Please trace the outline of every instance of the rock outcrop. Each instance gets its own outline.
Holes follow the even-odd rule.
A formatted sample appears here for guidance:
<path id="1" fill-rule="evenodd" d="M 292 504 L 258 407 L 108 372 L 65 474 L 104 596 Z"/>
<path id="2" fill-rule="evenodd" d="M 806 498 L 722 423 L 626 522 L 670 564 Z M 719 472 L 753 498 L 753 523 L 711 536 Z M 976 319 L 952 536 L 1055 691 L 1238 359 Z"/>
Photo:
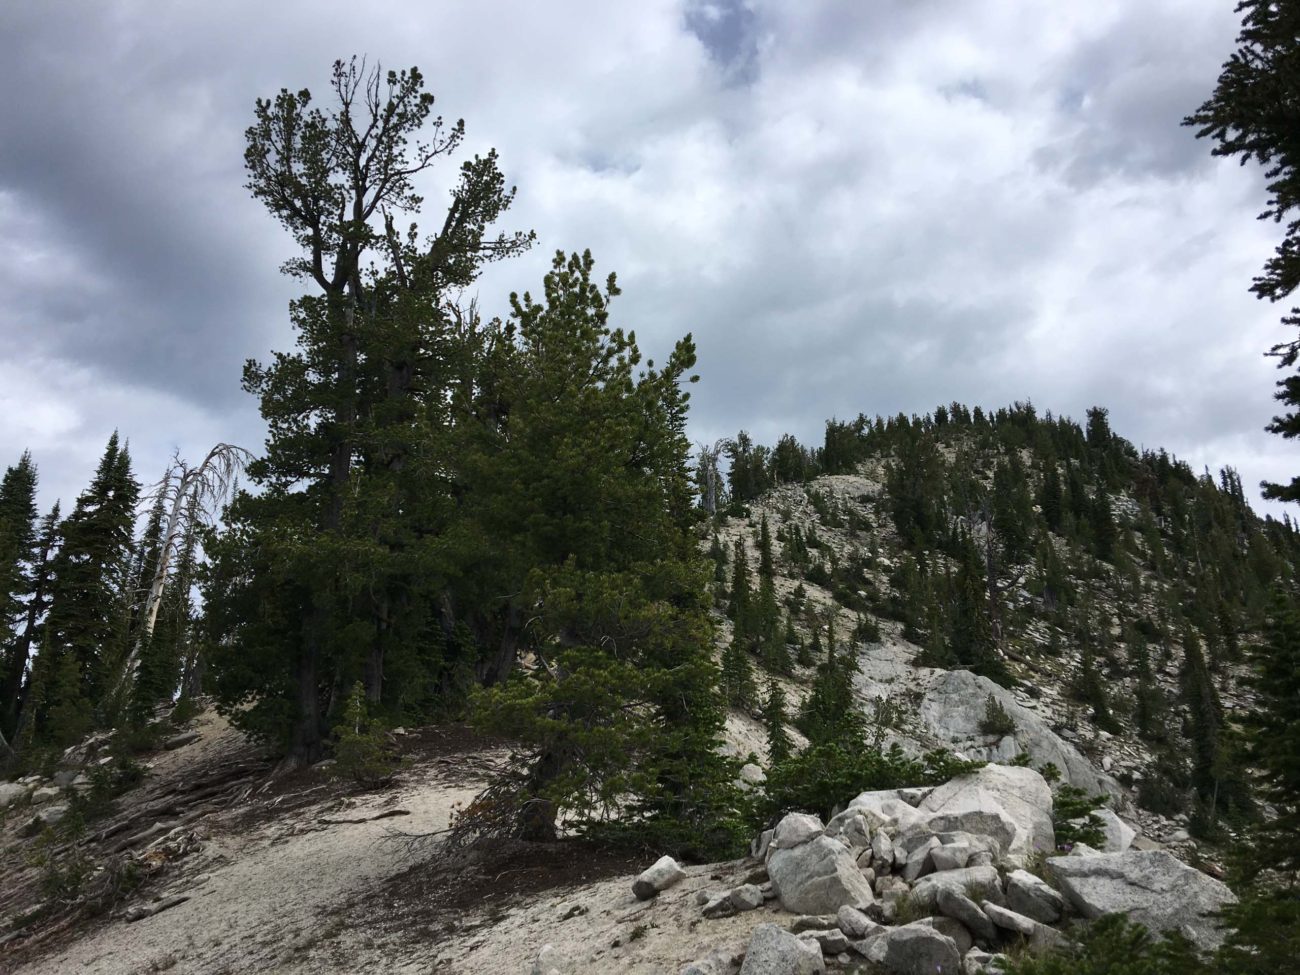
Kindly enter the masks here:
<path id="1" fill-rule="evenodd" d="M 1085 918 L 1092 919 L 1111 913 L 1122 913 L 1154 932 L 1179 931 L 1202 949 L 1215 948 L 1223 939 L 1222 930 L 1211 914 L 1236 901 L 1235 896 L 1226 885 L 1188 866 L 1165 851 L 1129 851 L 1081 857 L 1060 857 L 1047 860 L 1047 869 L 1073 907 Z"/>

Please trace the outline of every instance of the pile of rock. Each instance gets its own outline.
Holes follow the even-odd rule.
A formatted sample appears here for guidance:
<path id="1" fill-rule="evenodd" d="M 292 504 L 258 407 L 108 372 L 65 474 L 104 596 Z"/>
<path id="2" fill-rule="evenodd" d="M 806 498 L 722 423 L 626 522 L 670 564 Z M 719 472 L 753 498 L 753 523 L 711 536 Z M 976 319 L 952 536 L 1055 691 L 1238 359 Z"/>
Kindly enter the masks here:
<path id="1" fill-rule="evenodd" d="M 740 887 L 699 895 L 705 918 L 728 916 L 768 906 L 782 924 L 762 923 L 754 929 L 742 961 L 720 949 L 684 967 L 681 975 L 731 975 L 770 975 L 819 972 L 863 958 L 896 975 L 995 971 L 999 951 L 1012 943 L 1043 951 L 1066 941 L 1058 926 L 1073 918 L 1090 919 L 1120 911 L 1155 931 L 1177 930 L 1205 949 L 1222 939 L 1211 913 L 1235 899 L 1227 887 L 1162 851 L 1128 850 L 1134 831 L 1116 817 L 1107 817 L 1107 852 L 1078 846 L 1067 856 L 1041 856 L 1055 851 L 1050 788 L 1038 773 L 1024 767 L 988 766 L 935 789 L 908 789 L 863 793 L 826 824 L 813 816 L 793 812 L 756 840 L 751 851 L 760 864 Z M 661 862 L 637 880 L 643 890 L 667 890 L 649 877 L 674 875 Z M 1033 864 L 1045 877 L 1024 869 Z"/>

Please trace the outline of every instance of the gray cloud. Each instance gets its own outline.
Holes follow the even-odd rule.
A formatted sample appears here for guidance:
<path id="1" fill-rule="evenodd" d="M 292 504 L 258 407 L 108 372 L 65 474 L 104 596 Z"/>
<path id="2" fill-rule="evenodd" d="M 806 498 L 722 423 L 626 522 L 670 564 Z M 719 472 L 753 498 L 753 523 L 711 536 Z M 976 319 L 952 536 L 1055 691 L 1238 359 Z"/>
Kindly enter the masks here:
<path id="1" fill-rule="evenodd" d="M 1296 451 L 1265 433 L 1274 375 L 1260 353 L 1277 339 L 1276 313 L 1245 292 L 1276 231 L 1252 220 L 1262 201 L 1259 175 L 1216 159 L 1177 123 L 1207 95 L 1236 30 L 1230 8 L 1215 0 L 1091 4 L 923 2 L 788 4 L 762 0 L 655 0 L 637 5 L 450 3 L 432 9 L 403 2 L 186 5 L 63 2 L 0 8 L 0 83 L 11 95 L 0 108 L 0 322 L 0 463 L 31 445 L 49 498 L 76 493 L 113 426 L 130 437 L 143 475 L 153 475 L 173 448 L 197 455 L 215 440 L 261 441 L 254 402 L 239 390 L 240 363 L 291 343 L 285 306 L 299 286 L 276 273 L 292 245 L 242 189 L 242 136 L 255 100 L 282 87 L 323 89 L 331 60 L 355 52 L 423 69 L 445 115 L 467 119 L 470 152 L 496 146 L 520 197 L 508 224 L 538 229 L 542 247 L 483 276 L 478 292 L 488 313 L 504 312 L 509 290 L 537 289 L 552 250 L 589 247 L 625 288 L 615 313 L 654 357 L 689 330 L 701 349 L 692 434 L 702 441 L 748 429 L 768 441 L 786 430 L 815 443 L 827 416 L 925 411 L 952 398 L 994 406 L 1021 399 L 1078 416 L 1095 402 L 1111 407 L 1114 427 L 1145 446 L 1165 445 L 1197 464 L 1236 464 L 1247 481 L 1292 476 Z M 427 181 L 428 222 L 435 222 L 451 167 Z"/>

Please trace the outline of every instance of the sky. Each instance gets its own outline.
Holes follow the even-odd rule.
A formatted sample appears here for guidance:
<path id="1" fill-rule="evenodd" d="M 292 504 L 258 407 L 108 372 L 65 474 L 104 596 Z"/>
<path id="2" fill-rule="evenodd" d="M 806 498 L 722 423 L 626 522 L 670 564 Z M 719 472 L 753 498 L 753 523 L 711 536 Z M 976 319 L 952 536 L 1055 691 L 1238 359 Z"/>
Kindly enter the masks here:
<path id="1" fill-rule="evenodd" d="M 1217 158 L 1179 122 L 1208 96 L 1238 29 L 1231 0 L 895 0 L 792 3 L 768 0 L 334 2 L 20 0 L 0 8 L 0 465 L 30 449 L 40 470 L 42 504 L 74 502 L 114 428 L 129 440 L 140 479 L 156 481 L 174 451 L 195 461 L 220 440 L 260 450 L 264 434 L 254 399 L 239 388 L 243 361 L 292 347 L 287 305 L 305 286 L 278 273 L 295 245 L 244 188 L 243 141 L 256 98 L 305 87 L 325 96 L 331 62 L 357 53 L 391 68 L 419 66 L 445 117 L 465 119 L 467 154 L 495 148 L 518 199 L 499 227 L 537 231 L 538 247 L 485 273 L 474 289 L 484 312 L 505 314 L 510 291 L 537 290 L 554 251 L 584 249 L 620 278 L 612 322 L 635 331 L 644 354 L 660 358 L 688 331 L 699 347 L 690 436 L 704 443 L 747 429 L 761 443 L 787 432 L 818 445 L 827 417 L 925 412 L 952 400 L 993 407 L 1018 400 L 1081 419 L 1092 404 L 1108 407 L 1113 428 L 1140 446 L 1168 448 L 1198 469 L 1234 465 L 1247 485 L 1291 478 L 1300 465 L 1299 448 L 1265 432 L 1278 373 L 1262 352 L 1288 336 L 1273 308 L 1246 291 L 1281 232 L 1255 218 L 1266 199 L 1260 172 Z M 454 163 L 427 174 L 425 223 L 439 225 Z"/>

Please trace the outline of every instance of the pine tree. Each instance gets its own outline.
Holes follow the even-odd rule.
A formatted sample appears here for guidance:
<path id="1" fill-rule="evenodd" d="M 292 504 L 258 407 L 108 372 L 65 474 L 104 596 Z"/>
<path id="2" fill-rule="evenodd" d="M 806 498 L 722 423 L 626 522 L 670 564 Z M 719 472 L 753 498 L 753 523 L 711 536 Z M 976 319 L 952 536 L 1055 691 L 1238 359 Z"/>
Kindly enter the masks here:
<path id="1" fill-rule="evenodd" d="M 101 720 L 107 717 L 100 708 L 106 703 L 103 697 L 127 647 L 131 590 L 129 575 L 133 550 L 135 509 L 141 487 L 132 475 L 129 453 L 114 432 L 92 480 L 61 527 L 61 545 L 52 567 L 53 578 L 45 644 L 59 660 L 53 671 L 60 706 L 67 710 L 62 726 L 72 725 L 71 714 L 78 708 L 97 711 Z"/>
<path id="2" fill-rule="evenodd" d="M 466 673 L 503 680 L 514 661 L 523 620 L 514 602 L 477 615 L 477 593 L 452 593 L 449 585 L 476 556 L 492 556 L 468 537 L 445 540 L 450 516 L 467 491 L 448 459 L 475 456 L 474 445 L 499 437 L 508 407 L 500 389 L 513 364 L 512 337 L 461 312 L 455 301 L 486 264 L 531 246 L 533 234 L 491 234 L 490 228 L 514 201 L 492 151 L 462 163 L 440 231 L 428 239 L 396 222 L 421 207 L 413 180 L 461 147 L 464 123 L 443 126 L 419 71 L 369 71 L 355 60 L 335 63 L 331 83 L 335 105 L 317 108 L 306 90 L 258 101 L 245 152 L 250 191 L 292 234 L 303 252 L 285 268 L 316 288 L 291 304 L 298 350 L 245 368 L 244 387 L 258 398 L 269 432 L 265 455 L 248 468 L 261 493 L 239 495 L 228 511 L 230 530 L 210 552 L 213 571 L 207 590 L 217 696 L 242 726 L 285 747 L 289 766 L 316 760 L 343 697 L 334 689 L 361 678 L 370 704 L 398 709 L 466 684 Z M 451 638 L 467 629 L 474 635 L 467 643 Z"/>
<path id="3" fill-rule="evenodd" d="M 733 635 L 722 655 L 721 670 L 721 689 L 728 703 L 733 707 L 744 710 L 751 708 L 757 697 L 757 690 L 750 655 L 742 642 Z"/>
<path id="4" fill-rule="evenodd" d="M 755 636 L 754 616 L 746 551 L 743 539 L 737 538 L 734 544 L 732 565 L 733 569 L 728 615 L 733 622 L 734 640 L 740 643 L 747 650 L 753 643 Z"/>
<path id="5" fill-rule="evenodd" d="M 777 766 L 788 760 L 794 750 L 786 726 L 786 696 L 783 688 L 773 680 L 769 680 L 762 714 L 768 749 L 769 767 Z"/>
<path id="6" fill-rule="evenodd" d="M 655 830 L 667 848 L 698 843 L 724 827 L 715 798 L 726 793 L 734 771 L 715 751 L 725 716 L 708 615 L 708 567 L 698 548 L 686 426 L 689 381 L 696 354 L 689 336 L 679 342 L 661 367 L 637 371 L 641 358 L 632 336 L 609 324 L 609 303 L 617 291 L 612 275 L 603 290 L 594 280 L 591 255 L 560 255 L 544 283 L 544 304 L 526 295 L 512 299 L 512 325 L 520 346 L 508 423 L 513 434 L 500 443 L 497 472 L 481 489 L 501 491 L 481 503 L 512 528 L 503 543 L 517 550 L 523 571 L 519 607 L 529 607 L 529 647 L 545 665 L 529 678 L 499 683 L 473 696 L 473 715 L 488 730 L 507 732 L 532 748 L 533 756 L 510 784 L 517 834 L 535 840 L 553 836 L 562 815 L 595 825 L 618 810 L 642 830 Z"/>
<path id="7" fill-rule="evenodd" d="M 1063 522 L 1063 504 L 1061 483 L 1055 462 L 1046 466 L 1040 485 L 1038 500 L 1043 517 L 1050 531 L 1060 534 Z"/>
<path id="8" fill-rule="evenodd" d="M 861 747 L 865 739 L 865 723 L 855 700 L 852 680 L 858 669 L 852 654 L 836 654 L 832 642 L 829 638 L 826 659 L 818 667 L 809 692 L 802 705 L 796 724 L 808 739 L 811 745 L 838 744 L 848 747 Z"/>
<path id="9" fill-rule="evenodd" d="M 28 654 L 25 647 L 20 651 L 20 627 L 26 617 L 34 586 L 38 551 L 36 498 L 37 472 L 29 452 L 24 452 L 18 463 L 8 468 L 0 484 L 0 734 L 12 735 Z"/>
<path id="10" fill-rule="evenodd" d="M 1297 130 L 1294 107 L 1300 94 L 1300 8 L 1291 0 L 1240 0 L 1236 8 L 1243 16 L 1237 51 L 1225 62 L 1213 94 L 1184 122 L 1215 143 L 1212 154 L 1256 162 L 1264 166 L 1269 197 L 1260 218 L 1269 218 L 1285 227 L 1283 240 L 1250 287 L 1257 297 L 1274 302 L 1290 297 L 1300 283 L 1300 229 L 1294 212 L 1300 201 L 1300 134 Z M 1300 435 L 1300 374 L 1292 374 L 1279 381 L 1275 397 L 1288 410 L 1275 418 L 1266 429 L 1289 439 Z M 1291 370 L 1300 358 L 1300 338 L 1274 346 L 1269 354 L 1277 358 L 1279 368 Z M 1265 497 L 1283 501 L 1300 501 L 1300 476 L 1285 484 L 1265 484 Z M 1293 309 L 1282 319 L 1287 326 L 1300 326 L 1300 310 Z"/>
<path id="11" fill-rule="evenodd" d="M 949 645 L 951 653 L 958 663 L 976 673 L 998 681 L 1006 680 L 1005 668 L 997 649 L 989 619 L 987 605 L 988 595 L 981 559 L 973 541 L 968 535 L 962 543 L 962 557 L 955 583 L 955 603 L 949 628 Z"/>
<path id="12" fill-rule="evenodd" d="M 58 502 L 40 522 L 32 567 L 30 589 L 24 614 L 7 657 L 5 675 L 6 698 L 0 699 L 0 730 L 14 738 L 14 749 L 18 748 L 19 727 L 25 714 L 28 740 L 33 726 L 32 684 L 34 673 L 24 685 L 23 676 L 32 655 L 32 649 L 38 645 L 48 603 L 53 559 L 59 543 L 60 507 Z"/>
<path id="13" fill-rule="evenodd" d="M 1257 704 L 1247 716 L 1247 756 L 1257 772 L 1259 795 L 1273 807 L 1276 815 L 1256 825 L 1257 842 L 1268 866 L 1291 875 L 1292 882 L 1300 882 L 1300 616 L 1294 595 L 1280 590 L 1274 594 L 1267 621 L 1266 641 L 1248 652 Z"/>

